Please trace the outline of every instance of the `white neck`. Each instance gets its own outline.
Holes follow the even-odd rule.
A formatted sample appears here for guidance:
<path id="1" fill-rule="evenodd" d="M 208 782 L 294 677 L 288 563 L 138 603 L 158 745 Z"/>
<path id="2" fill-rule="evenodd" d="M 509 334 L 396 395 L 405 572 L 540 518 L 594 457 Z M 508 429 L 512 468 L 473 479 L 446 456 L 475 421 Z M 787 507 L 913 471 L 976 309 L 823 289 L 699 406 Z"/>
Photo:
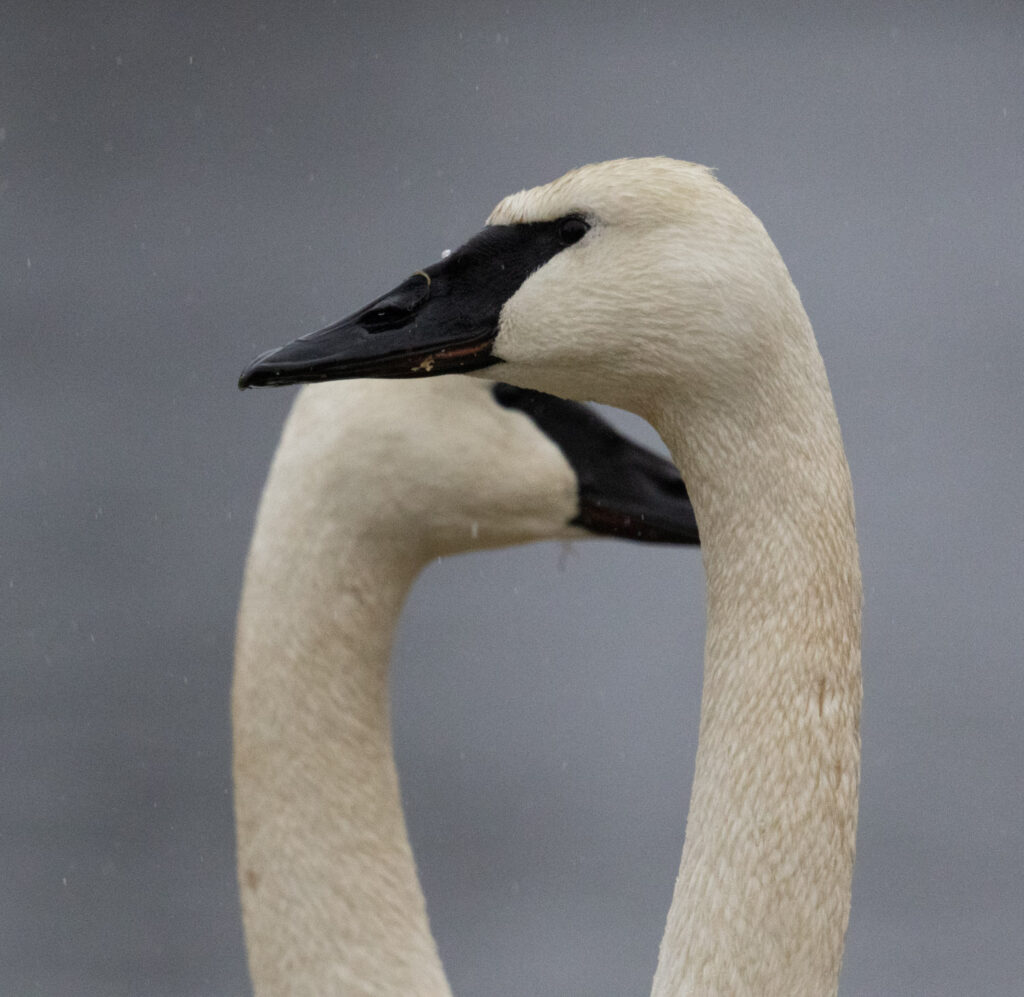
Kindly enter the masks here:
<path id="1" fill-rule="evenodd" d="M 234 775 L 240 887 L 252 982 L 257 996 L 360 994 L 447 997 L 450 993 L 429 924 L 403 817 L 389 726 L 388 666 L 395 623 L 419 564 L 382 544 L 379 537 L 337 536 L 350 525 L 340 520 L 324 524 L 320 535 L 309 536 L 307 523 L 320 521 L 295 492 L 290 517 L 262 512 L 249 561 L 239 627 L 233 695 Z"/>
<path id="2" fill-rule="evenodd" d="M 711 400 L 698 409 L 664 400 L 649 416 L 665 438 L 687 482 L 700 526 L 708 590 L 707 640 L 699 744 L 684 849 L 652 992 L 659 997 L 687 994 L 821 996 L 836 993 L 848 915 L 855 840 L 859 772 L 860 652 L 861 590 L 849 475 L 827 379 L 803 311 L 796 321 L 807 327 L 789 341 L 790 356 L 775 369 L 767 362 L 753 386 L 726 412 Z"/>

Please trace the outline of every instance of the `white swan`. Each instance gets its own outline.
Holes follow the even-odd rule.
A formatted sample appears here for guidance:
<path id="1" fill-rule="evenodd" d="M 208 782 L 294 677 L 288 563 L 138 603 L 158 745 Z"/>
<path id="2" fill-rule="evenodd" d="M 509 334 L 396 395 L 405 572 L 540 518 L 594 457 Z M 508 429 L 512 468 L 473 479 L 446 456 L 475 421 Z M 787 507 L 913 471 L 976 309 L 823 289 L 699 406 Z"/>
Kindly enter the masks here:
<path id="1" fill-rule="evenodd" d="M 263 495 L 247 566 L 239 615 L 232 706 L 239 879 L 251 976 L 259 997 L 318 994 L 448 995 L 448 987 L 429 925 L 402 813 L 389 729 L 388 664 L 393 631 L 406 593 L 420 568 L 439 555 L 542 539 L 581 537 L 588 531 L 695 543 L 697 529 L 680 478 L 670 463 L 630 443 L 584 407 L 510 386 L 452 377 L 408 384 L 380 381 L 318 386 L 300 393 L 287 423 Z"/>
<path id="2" fill-rule="evenodd" d="M 858 798 L 861 588 L 850 481 L 830 389 L 809 321 L 779 253 L 755 216 L 703 166 L 659 158 L 595 164 L 502 200 L 489 219 L 490 226 L 462 248 L 341 324 L 260 357 L 243 374 L 241 385 L 373 374 L 416 376 L 445 370 L 483 368 L 512 382 L 632 409 L 652 422 L 666 441 L 690 489 L 701 530 L 708 596 L 705 672 L 699 743 L 683 856 L 654 980 L 654 994 L 824 995 L 836 992 L 849 907 Z"/>

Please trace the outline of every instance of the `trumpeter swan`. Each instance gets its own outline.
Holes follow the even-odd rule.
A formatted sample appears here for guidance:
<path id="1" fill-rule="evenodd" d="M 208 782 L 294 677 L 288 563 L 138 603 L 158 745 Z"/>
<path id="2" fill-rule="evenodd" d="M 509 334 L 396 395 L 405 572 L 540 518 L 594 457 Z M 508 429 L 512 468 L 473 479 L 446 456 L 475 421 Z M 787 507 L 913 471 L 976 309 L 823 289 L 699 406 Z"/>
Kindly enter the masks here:
<path id="1" fill-rule="evenodd" d="M 849 908 L 858 798 L 861 588 L 850 479 L 828 381 L 809 321 L 781 257 L 757 218 L 703 166 L 656 157 L 584 166 L 544 186 L 514 194 L 497 205 L 485 230 L 456 252 L 342 323 L 258 358 L 242 375 L 242 386 L 363 375 L 410 376 L 469 368 L 572 398 L 595 399 L 636 411 L 660 430 L 687 482 L 700 526 L 708 596 L 704 686 L 698 750 L 683 855 L 654 979 L 654 994 L 826 995 L 836 991 Z"/>
<path id="2" fill-rule="evenodd" d="M 290 415 L 264 491 L 246 570 L 238 627 L 232 707 L 239 880 L 252 981 L 258 996 L 364 994 L 410 997 L 450 993 L 428 922 L 403 817 L 389 731 L 388 664 L 392 637 L 403 600 L 416 574 L 435 556 L 535 540 L 608 533 L 639 539 L 696 543 L 696 525 L 680 477 L 670 463 L 629 442 L 584 406 L 506 385 L 451 377 L 409 384 L 381 381 L 319 386 L 302 391 Z"/>

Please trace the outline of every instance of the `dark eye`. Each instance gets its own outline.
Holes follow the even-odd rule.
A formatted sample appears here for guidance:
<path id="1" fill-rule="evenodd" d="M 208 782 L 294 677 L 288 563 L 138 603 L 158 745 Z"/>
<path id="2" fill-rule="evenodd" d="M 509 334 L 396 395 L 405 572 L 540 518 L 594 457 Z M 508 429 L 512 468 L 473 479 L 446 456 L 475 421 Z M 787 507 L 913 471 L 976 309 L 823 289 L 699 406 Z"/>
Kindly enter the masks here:
<path id="1" fill-rule="evenodd" d="M 568 246 L 578 242 L 586 233 L 590 227 L 586 221 L 577 216 L 571 216 L 561 221 L 558 231 L 559 238 L 563 245 Z"/>

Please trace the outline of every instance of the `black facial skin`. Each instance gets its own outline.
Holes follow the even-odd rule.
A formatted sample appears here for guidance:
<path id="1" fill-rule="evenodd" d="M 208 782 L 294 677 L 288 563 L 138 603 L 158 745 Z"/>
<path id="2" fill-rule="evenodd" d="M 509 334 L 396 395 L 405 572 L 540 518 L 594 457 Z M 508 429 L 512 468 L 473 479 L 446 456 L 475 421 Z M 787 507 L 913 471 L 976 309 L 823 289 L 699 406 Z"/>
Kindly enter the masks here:
<path id="1" fill-rule="evenodd" d="M 585 236 L 590 226 L 580 215 L 569 215 L 555 221 L 488 226 L 445 259 L 411 276 L 396 288 L 336 324 L 257 357 L 240 375 L 239 388 L 361 377 L 419 377 L 478 369 L 502 362 L 491 354 L 501 309 L 534 271 Z"/>
<path id="2" fill-rule="evenodd" d="M 579 515 L 571 522 L 595 533 L 612 535 L 640 541 L 697 545 L 699 541 L 697 524 L 683 481 L 673 464 L 622 436 L 591 409 L 584 405 L 538 392 L 497 382 L 492 389 L 497 401 L 504 406 L 522 411 L 559 447 L 574 470 L 579 484 Z"/>

